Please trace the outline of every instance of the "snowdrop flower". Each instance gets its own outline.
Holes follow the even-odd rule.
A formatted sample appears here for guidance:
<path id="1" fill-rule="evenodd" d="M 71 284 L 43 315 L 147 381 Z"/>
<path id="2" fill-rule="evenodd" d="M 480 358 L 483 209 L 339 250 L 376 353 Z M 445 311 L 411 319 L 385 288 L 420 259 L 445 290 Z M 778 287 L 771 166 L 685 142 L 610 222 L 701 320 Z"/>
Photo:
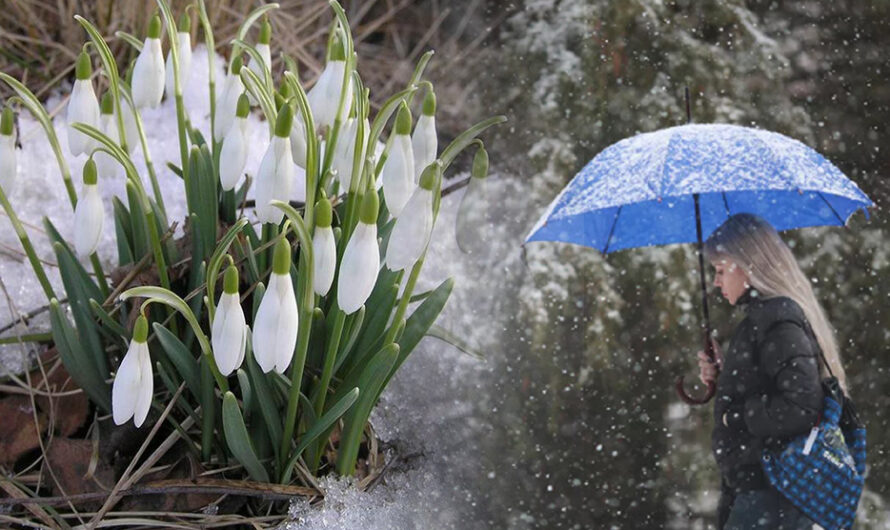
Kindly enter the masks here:
<path id="1" fill-rule="evenodd" d="M 396 120 L 395 133 L 388 157 L 384 163 L 381 175 L 386 205 L 393 218 L 397 218 L 414 190 L 414 161 L 411 140 L 411 113 L 403 100 Z"/>
<path id="2" fill-rule="evenodd" d="M 265 374 L 272 370 L 283 374 L 290 364 L 295 349 L 299 316 L 293 285 L 290 274 L 291 260 L 291 248 L 286 238 L 282 238 L 275 246 L 273 261 L 273 268 L 269 283 L 258 309 L 254 325 L 252 343 L 255 359 Z"/>
<path id="3" fill-rule="evenodd" d="M 242 94 L 239 98 L 234 124 L 226 135 L 221 148 L 219 168 L 220 182 L 223 190 L 228 191 L 233 189 L 243 173 L 247 158 L 248 150 L 248 125 L 249 103 L 246 95 Z"/>
<path id="4" fill-rule="evenodd" d="M 393 271 L 398 271 L 411 267 L 420 257 L 429 243 L 433 227 L 433 212 L 434 188 L 441 175 L 441 162 L 435 161 L 425 169 L 419 185 L 415 190 L 405 206 L 403 214 L 397 218 L 390 237 L 386 253 L 386 266 Z"/>
<path id="5" fill-rule="evenodd" d="M 225 273 L 224 280 L 224 289 L 217 306 L 212 325 L 212 336 L 211 340 L 213 356 L 221 374 L 226 377 L 239 368 L 244 360 L 245 354 L 247 334 L 247 327 L 238 290 L 239 281 L 237 268 L 231 262 Z"/>
<path id="6" fill-rule="evenodd" d="M 341 263 L 337 291 L 337 304 L 347 315 L 356 311 L 365 303 L 374 287 L 380 266 L 379 259 L 379 248 L 377 238 L 377 219 L 379 207 L 379 200 L 375 190 L 371 189 L 366 191 L 362 199 L 359 222 L 356 226 L 345 249 Z"/>
<path id="7" fill-rule="evenodd" d="M 101 197 L 97 185 L 97 165 L 91 157 L 85 164 L 83 170 L 83 184 L 81 195 L 76 204 L 74 222 L 75 250 L 81 258 L 87 257 L 95 252 L 101 239 L 105 215 Z"/>
<path id="8" fill-rule="evenodd" d="M 68 139 L 69 149 L 74 156 L 84 153 L 88 154 L 96 147 L 96 142 L 87 135 L 76 130 L 71 125 L 78 122 L 84 123 L 98 129 L 100 125 L 99 106 L 90 78 L 92 74 L 91 60 L 86 52 L 81 52 L 78 58 L 76 68 L 76 80 L 69 100 L 67 109 Z"/>
<path id="9" fill-rule="evenodd" d="M 114 114 L 112 93 L 108 90 L 102 98 L 100 119 L 101 131 L 113 141 L 119 143 L 118 125 Z M 98 151 L 93 156 L 98 173 L 104 178 L 109 177 L 117 178 L 123 174 L 123 168 L 117 160 L 103 151 Z M 135 137 L 131 140 L 128 138 L 129 141 L 136 141 Z"/>
<path id="10" fill-rule="evenodd" d="M 332 209 L 331 204 L 322 191 L 322 197 L 316 204 L 316 222 L 312 245 L 314 261 L 313 272 L 313 286 L 315 293 L 322 297 L 327 294 L 333 282 L 335 273 L 337 256 L 335 239 L 332 227 Z"/>
<path id="11" fill-rule="evenodd" d="M 273 200 L 290 201 L 291 187 L 296 173 L 291 154 L 290 136 L 293 120 L 293 112 L 289 104 L 284 104 L 279 111 L 276 123 L 276 129 L 269 146 L 260 164 L 255 185 L 256 193 L 256 212 L 260 221 L 264 223 L 280 223 L 284 215 L 282 211 L 269 203 Z"/>
<path id="12" fill-rule="evenodd" d="M 271 52 L 270 48 L 271 32 L 271 26 L 267 19 L 263 21 L 255 49 L 263 60 L 263 65 L 251 60 L 249 65 L 249 69 L 256 74 L 260 80 L 265 79 L 264 69 L 271 71 Z M 249 94 L 250 104 L 256 104 L 255 98 Z"/>
<path id="13" fill-rule="evenodd" d="M 414 158 L 415 170 L 414 182 L 418 182 L 425 168 L 429 165 L 436 159 L 437 151 L 437 138 L 435 117 L 436 105 L 436 97 L 433 91 L 429 90 L 424 99 L 422 113 L 416 123 L 412 137 L 412 149 Z"/>
<path id="14" fill-rule="evenodd" d="M 151 20 L 145 41 L 135 63 L 131 88 L 134 102 L 137 108 L 156 107 L 160 104 L 164 92 L 165 70 L 160 38 L 161 28 L 160 18 L 156 15 Z"/>
<path id="15" fill-rule="evenodd" d="M 113 418 L 116 425 L 121 425 L 133 417 L 136 428 L 140 427 L 146 418 L 149 410 L 153 393 L 153 372 L 147 343 L 148 329 L 148 322 L 144 315 L 140 315 L 135 323 L 132 340 L 115 376 L 112 391 L 112 406 Z"/>
<path id="16" fill-rule="evenodd" d="M 191 21 L 187 11 L 181 15 L 177 34 L 178 38 L 178 51 L 180 82 L 180 88 L 184 90 L 191 72 L 190 69 L 192 53 L 191 39 L 190 37 Z M 165 67 L 165 90 L 169 97 L 175 97 L 175 80 L 174 75 L 172 53 L 168 51 Z"/>
<path id="17" fill-rule="evenodd" d="M 16 152 L 15 145 L 16 139 L 14 125 L 13 113 L 11 108 L 7 107 L 3 110 L 0 120 L 0 186 L 7 195 L 11 193 L 17 174 Z"/>
<path id="18" fill-rule="evenodd" d="M 343 44 L 337 37 L 332 48 L 330 58 L 315 84 L 306 96 L 310 107 L 316 128 L 331 127 L 337 117 L 342 87 L 346 70 L 346 59 Z M 339 115 L 341 121 L 345 116 L 352 98 L 353 87 L 351 79 L 347 79 L 347 91 L 345 97 L 345 104 Z"/>
<path id="19" fill-rule="evenodd" d="M 305 169 L 306 163 L 307 150 L 306 129 L 302 114 L 297 107 L 294 116 L 295 122 L 291 129 L 290 137 L 291 151 L 293 163 Z M 280 95 L 285 101 L 289 100 L 292 95 L 289 83 L 285 83 L 281 85 Z"/>
<path id="20" fill-rule="evenodd" d="M 354 168 L 354 159 L 359 121 L 358 118 L 353 117 L 347 120 L 344 126 L 340 131 L 334 150 L 332 162 L 332 168 L 336 173 L 341 186 L 341 191 L 349 191 Z M 365 153 L 367 146 L 370 129 L 370 122 L 365 118 L 363 140 L 360 152 Z M 358 168 L 357 174 L 361 175 L 364 157 L 363 155 Z"/>
<path id="21" fill-rule="evenodd" d="M 239 54 L 233 61 L 222 91 L 216 102 L 216 111 L 214 119 L 214 125 L 213 136 L 216 141 L 223 140 L 234 120 L 237 109 L 238 100 L 244 91 L 244 86 L 240 76 L 240 72 L 243 62 L 242 58 Z"/>

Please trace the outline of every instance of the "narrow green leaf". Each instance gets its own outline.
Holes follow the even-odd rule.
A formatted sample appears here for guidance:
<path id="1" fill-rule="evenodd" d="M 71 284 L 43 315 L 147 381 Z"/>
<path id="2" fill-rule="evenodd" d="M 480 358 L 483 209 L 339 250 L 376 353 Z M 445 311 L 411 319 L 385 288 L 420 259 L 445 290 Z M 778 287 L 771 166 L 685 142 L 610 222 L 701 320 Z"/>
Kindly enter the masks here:
<path id="1" fill-rule="evenodd" d="M 303 451 L 312 443 L 331 428 L 343 415 L 347 413 L 360 396 L 360 389 L 356 387 L 347 393 L 317 420 L 313 423 L 311 428 L 302 436 L 287 465 L 284 470 L 284 474 L 281 482 L 285 483 L 289 482 L 292 470 Z M 304 404 L 304 408 L 311 409 L 311 402 L 307 408 Z"/>
<path id="2" fill-rule="evenodd" d="M 112 199 L 114 213 L 115 231 L 118 253 L 118 265 L 122 266 L 135 262 L 132 241 L 132 228 L 128 211 L 122 202 L 115 195 Z"/>
<path id="3" fill-rule="evenodd" d="M 179 338 L 159 323 L 155 322 L 152 326 L 158 340 L 170 360 L 175 367 L 181 378 L 185 381 L 187 386 L 195 397 L 200 398 L 201 394 L 200 374 L 198 362 L 194 355 L 179 339 Z"/>
<path id="4" fill-rule="evenodd" d="M 469 345 L 466 341 L 450 331 L 440 326 L 434 324 L 428 329 L 427 336 L 433 337 L 443 341 L 455 347 L 464 353 L 482 360 L 484 356 L 474 348 Z"/>
<path id="5" fill-rule="evenodd" d="M 281 439 L 282 431 L 281 415 L 275 398 L 277 393 L 255 360 L 251 346 L 251 337 L 248 335 L 245 357 L 245 362 L 255 400 L 256 404 L 259 409 L 274 449 L 277 463 L 278 459 L 279 447 L 276 441 Z"/>
<path id="6" fill-rule="evenodd" d="M 242 414 L 235 397 L 231 392 L 226 392 L 223 401 L 223 423 L 227 444 L 234 456 L 245 468 L 253 479 L 260 482 L 269 482 L 268 474 L 257 456 L 247 431 Z"/>
<path id="7" fill-rule="evenodd" d="M 249 421 L 251 411 L 254 398 L 248 375 L 242 368 L 239 368 L 236 373 L 242 397 L 242 401 L 245 412 L 244 414 L 247 421 Z"/>
<path id="8" fill-rule="evenodd" d="M 507 121 L 506 116 L 495 116 L 482 121 L 474 125 L 462 133 L 448 145 L 439 157 L 443 164 L 442 170 L 443 174 L 459 153 L 473 142 L 475 138 L 485 130 L 490 127 Z"/>
<path id="9" fill-rule="evenodd" d="M 215 284 L 224 258 L 230 246 L 240 232 L 249 221 L 245 218 L 240 218 L 227 232 L 217 245 L 208 263 L 206 280 L 207 288 L 206 292 L 211 301 L 215 301 Z M 211 315 L 214 313 L 211 309 Z"/>
<path id="10" fill-rule="evenodd" d="M 142 207 L 142 203 L 135 185 L 128 180 L 126 184 L 126 189 L 129 207 L 130 219 L 132 227 L 132 243 L 134 254 L 134 258 L 140 259 L 149 252 L 148 233 L 148 229 L 146 223 L 146 213 Z"/>
<path id="11" fill-rule="evenodd" d="M 109 328 L 110 331 L 120 337 L 123 341 L 128 342 L 131 337 L 129 330 L 122 326 L 113 318 L 109 314 L 101 305 L 98 301 L 90 298 L 90 306 L 94 315 L 98 318 L 103 325 Z"/>
<path id="12" fill-rule="evenodd" d="M 134 48 L 137 52 L 141 52 L 143 46 L 143 42 L 133 35 L 127 32 L 123 31 L 117 31 L 114 35 Z"/>
<path id="13" fill-rule="evenodd" d="M 84 351 L 75 331 L 64 314 L 58 301 L 53 299 L 50 304 L 50 316 L 53 339 L 62 360 L 72 378 L 99 407 L 106 413 L 111 413 L 110 389 L 103 378 L 97 374 L 93 364 L 88 358 Z"/>

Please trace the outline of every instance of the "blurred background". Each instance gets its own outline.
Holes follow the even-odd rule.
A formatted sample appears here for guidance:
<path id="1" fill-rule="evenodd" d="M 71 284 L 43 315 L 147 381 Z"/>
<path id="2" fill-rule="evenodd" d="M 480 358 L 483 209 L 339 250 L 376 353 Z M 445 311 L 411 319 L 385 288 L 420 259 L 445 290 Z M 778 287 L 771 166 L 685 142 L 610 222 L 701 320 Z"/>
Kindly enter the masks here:
<path id="1" fill-rule="evenodd" d="M 630 135 L 685 123 L 683 88 L 691 88 L 693 120 L 761 127 L 795 137 L 828 157 L 876 202 L 870 220 L 857 213 L 847 227 L 808 229 L 785 234 L 836 328 L 854 398 L 868 426 L 870 471 L 859 517 L 860 528 L 890 528 L 890 476 L 885 456 L 890 448 L 890 357 L 887 346 L 890 335 L 890 228 L 885 209 L 890 197 L 890 152 L 884 136 L 890 116 L 890 1 L 726 0 L 442 0 L 344 1 L 356 36 L 360 72 L 377 103 L 407 82 L 416 59 L 429 47 L 437 51 L 428 71 L 438 93 L 440 147 L 469 125 L 493 114 L 505 114 L 510 122 L 485 134 L 493 174 L 480 188 L 459 197 L 443 216 L 454 243 L 437 246 L 438 270 L 457 276 L 458 285 L 443 324 L 483 355 L 481 361 L 434 342 L 408 360 L 376 413 L 399 455 L 392 480 L 411 490 L 401 499 L 376 499 L 438 528 L 713 528 L 719 478 L 709 449 L 710 406 L 689 408 L 673 392 L 673 377 L 698 373 L 693 354 L 700 348 L 697 263 L 692 245 L 630 250 L 603 257 L 592 249 L 557 243 L 532 243 L 522 252 L 520 243 L 545 207 L 584 164 L 606 146 Z M 105 36 L 119 29 L 141 36 L 154 3 L 8 0 L 0 11 L 0 69 L 22 79 L 41 97 L 69 90 L 74 60 L 84 37 L 71 15 L 79 13 L 96 22 Z M 285 1 L 273 19 L 273 43 L 298 59 L 304 82 L 318 75 L 331 13 L 324 1 Z M 209 1 L 219 52 L 226 54 L 239 19 L 257 2 Z M 710 301 L 719 339 L 725 341 L 741 317 L 715 292 Z M 21 259 L 14 249 L 3 246 L 0 259 Z M 130 50 L 119 41 L 113 47 L 125 63 Z"/>

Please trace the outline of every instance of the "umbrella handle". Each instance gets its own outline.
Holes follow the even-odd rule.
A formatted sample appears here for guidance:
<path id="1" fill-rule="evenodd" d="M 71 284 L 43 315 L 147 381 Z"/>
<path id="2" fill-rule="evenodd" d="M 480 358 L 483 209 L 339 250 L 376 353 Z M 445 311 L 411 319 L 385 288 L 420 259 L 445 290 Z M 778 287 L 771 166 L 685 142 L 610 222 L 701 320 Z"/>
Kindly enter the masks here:
<path id="1" fill-rule="evenodd" d="M 713 380 L 708 383 L 708 388 L 706 394 L 700 398 L 691 397 L 685 390 L 684 385 L 684 380 L 683 376 L 678 376 L 675 381 L 675 388 L 680 398 L 689 405 L 701 405 L 710 401 L 713 397 L 716 391 L 716 384 Z M 716 355 L 713 344 L 709 338 L 709 334 L 706 334 L 705 343 L 705 351 L 712 363 L 716 361 Z"/>

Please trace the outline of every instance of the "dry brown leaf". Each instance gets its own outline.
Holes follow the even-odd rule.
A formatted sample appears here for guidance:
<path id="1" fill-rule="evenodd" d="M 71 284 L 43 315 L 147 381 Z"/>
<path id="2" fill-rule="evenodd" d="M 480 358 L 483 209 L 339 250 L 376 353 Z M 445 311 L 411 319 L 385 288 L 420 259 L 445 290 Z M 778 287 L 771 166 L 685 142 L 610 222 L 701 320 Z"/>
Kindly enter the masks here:
<path id="1" fill-rule="evenodd" d="M 39 429 L 34 420 L 34 413 L 29 396 L 13 395 L 0 399 L 0 440 L 0 465 L 12 465 L 24 454 L 39 447 L 40 434 L 46 429 L 46 415 L 38 410 L 37 417 Z"/>

